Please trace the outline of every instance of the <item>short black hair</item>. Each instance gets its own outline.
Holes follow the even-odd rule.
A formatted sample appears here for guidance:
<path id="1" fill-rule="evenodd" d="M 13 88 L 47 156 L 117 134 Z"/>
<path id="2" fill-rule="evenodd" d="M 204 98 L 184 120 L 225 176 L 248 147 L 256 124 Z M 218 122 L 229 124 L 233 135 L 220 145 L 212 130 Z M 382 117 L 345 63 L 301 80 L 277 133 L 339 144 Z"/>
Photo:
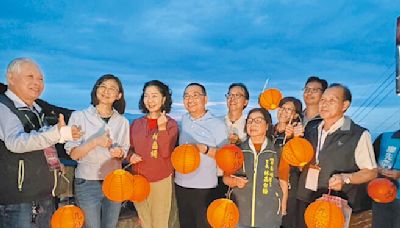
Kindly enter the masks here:
<path id="1" fill-rule="evenodd" d="M 331 84 L 330 84 L 328 88 L 341 88 L 343 91 L 343 95 L 344 101 L 349 101 L 351 104 L 352 100 L 352 95 L 350 89 L 346 86 L 342 84 L 338 83 L 333 83 Z"/>
<path id="2" fill-rule="evenodd" d="M 205 95 L 207 95 L 206 90 L 204 86 L 205 85 L 203 85 L 199 83 L 194 82 L 189 84 L 185 87 L 184 91 L 186 91 L 187 88 L 191 86 L 197 86 L 201 88 L 203 95 L 207 96 Z"/>
<path id="3" fill-rule="evenodd" d="M 157 87 L 162 96 L 165 97 L 165 101 L 163 105 L 162 103 L 161 110 L 162 111 L 166 111 L 164 112 L 168 113 L 171 111 L 172 101 L 172 92 L 167 85 L 162 82 L 158 80 L 152 80 L 147 82 L 146 82 L 143 87 L 143 91 L 139 102 L 139 108 L 142 112 L 143 113 L 149 113 L 149 111 L 146 107 L 144 103 L 144 95 L 146 88 L 150 86 L 154 86 Z"/>
<path id="4" fill-rule="evenodd" d="M 271 115 L 268 110 L 267 110 L 263 108 L 252 108 L 248 113 L 246 119 L 246 124 L 247 122 L 247 120 L 252 113 L 259 112 L 263 115 L 263 117 L 268 125 L 267 131 L 266 134 L 267 138 L 273 139 L 272 138 L 273 132 L 272 119 Z M 246 125 L 245 123 L 244 131 L 247 133 L 247 123 Z"/>
<path id="5" fill-rule="evenodd" d="M 305 88 L 307 84 L 311 82 L 315 82 L 320 83 L 322 88 L 322 92 L 323 92 L 327 89 L 328 85 L 327 81 L 324 79 L 320 78 L 316 76 L 310 76 L 307 80 L 304 86 Z"/>
<path id="6" fill-rule="evenodd" d="M 241 87 L 239 88 L 243 89 L 245 98 L 247 99 L 245 100 L 249 100 L 249 92 L 245 84 L 241 83 L 233 83 L 229 86 L 228 90 L 228 94 L 230 90 L 234 87 Z"/>
<path id="7" fill-rule="evenodd" d="M 119 93 L 121 93 L 121 98 L 115 101 L 114 102 L 112 106 L 114 109 L 118 111 L 118 113 L 123 114 L 124 114 L 126 104 L 124 96 L 124 91 L 122 85 L 122 84 L 119 78 L 111 74 L 105 74 L 98 79 L 94 85 L 92 90 L 91 93 L 91 104 L 94 106 L 98 105 L 99 103 L 98 99 L 96 95 L 96 92 L 98 88 L 104 81 L 108 80 L 112 80 L 116 81 L 118 85 Z"/>

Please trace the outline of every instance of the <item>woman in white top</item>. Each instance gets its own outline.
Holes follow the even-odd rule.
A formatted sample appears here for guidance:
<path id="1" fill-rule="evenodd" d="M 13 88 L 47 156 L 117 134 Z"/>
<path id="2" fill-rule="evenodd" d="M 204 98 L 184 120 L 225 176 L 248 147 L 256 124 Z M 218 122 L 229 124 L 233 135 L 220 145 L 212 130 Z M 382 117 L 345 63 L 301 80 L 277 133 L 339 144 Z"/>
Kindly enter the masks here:
<path id="1" fill-rule="evenodd" d="M 65 147 L 71 158 L 78 161 L 78 165 L 75 172 L 75 194 L 78 205 L 85 213 L 85 227 L 94 228 L 116 227 L 120 210 L 120 203 L 110 201 L 104 195 L 102 191 L 102 182 L 107 174 L 116 169 L 121 168 L 121 161 L 126 155 L 129 148 L 129 124 L 127 119 L 123 115 L 125 108 L 125 104 L 124 93 L 121 82 L 116 76 L 108 74 L 99 78 L 95 84 L 91 93 L 91 106 L 84 110 L 73 112 L 69 121 L 69 125 L 75 125 L 80 126 L 85 135 L 80 140 L 66 143 Z"/>

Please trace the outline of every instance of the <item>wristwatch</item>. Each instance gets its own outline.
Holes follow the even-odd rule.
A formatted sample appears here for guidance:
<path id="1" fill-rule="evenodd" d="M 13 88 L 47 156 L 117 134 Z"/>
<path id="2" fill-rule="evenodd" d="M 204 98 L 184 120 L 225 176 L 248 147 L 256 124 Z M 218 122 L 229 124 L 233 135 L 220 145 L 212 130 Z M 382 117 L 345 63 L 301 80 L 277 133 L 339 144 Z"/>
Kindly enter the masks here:
<path id="1" fill-rule="evenodd" d="M 350 184 L 351 182 L 350 175 L 344 174 L 342 174 L 343 180 L 345 184 Z"/>

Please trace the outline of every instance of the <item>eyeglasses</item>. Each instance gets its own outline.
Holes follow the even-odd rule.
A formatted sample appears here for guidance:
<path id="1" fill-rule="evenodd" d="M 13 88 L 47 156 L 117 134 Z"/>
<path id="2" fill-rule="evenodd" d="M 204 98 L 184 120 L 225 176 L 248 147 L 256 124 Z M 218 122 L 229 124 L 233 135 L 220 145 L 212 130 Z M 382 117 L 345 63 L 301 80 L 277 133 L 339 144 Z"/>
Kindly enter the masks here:
<path id="1" fill-rule="evenodd" d="M 312 88 L 306 87 L 303 89 L 304 93 L 319 93 L 317 92 L 322 91 L 322 89 L 320 88 Z"/>
<path id="2" fill-rule="evenodd" d="M 112 87 L 108 87 L 104 85 L 100 85 L 99 84 L 98 89 L 100 92 L 105 92 L 103 91 L 109 92 L 113 94 L 116 94 L 120 91 L 116 88 Z"/>
<path id="3" fill-rule="evenodd" d="M 246 121 L 246 124 L 252 124 L 253 122 L 257 124 L 259 124 L 263 122 L 264 120 L 265 122 L 265 119 L 261 117 L 257 117 L 253 119 L 252 118 L 248 118 Z"/>
<path id="4" fill-rule="evenodd" d="M 284 108 L 283 106 L 278 109 L 281 111 L 283 111 L 287 113 L 291 113 L 295 111 L 293 108 L 285 107 Z"/>
<path id="5" fill-rule="evenodd" d="M 224 95 L 226 96 L 225 97 L 228 99 L 239 99 L 245 96 L 241 94 L 234 94 L 228 93 Z"/>
<path id="6" fill-rule="evenodd" d="M 184 94 L 183 96 L 184 100 L 194 99 L 195 100 L 199 99 L 201 96 L 205 96 L 204 94 L 198 93 L 194 93 L 192 94 Z"/>

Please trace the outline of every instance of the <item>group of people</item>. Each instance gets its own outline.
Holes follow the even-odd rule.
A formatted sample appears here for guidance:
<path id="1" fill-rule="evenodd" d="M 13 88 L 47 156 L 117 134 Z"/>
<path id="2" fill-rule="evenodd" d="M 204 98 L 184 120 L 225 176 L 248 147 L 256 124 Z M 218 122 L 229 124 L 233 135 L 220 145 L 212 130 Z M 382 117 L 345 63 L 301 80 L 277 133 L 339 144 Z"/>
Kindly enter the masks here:
<path id="1" fill-rule="evenodd" d="M 110 74 L 103 75 L 95 83 L 91 92 L 91 105 L 82 111 L 73 111 L 55 106 L 39 99 L 44 87 L 44 77 L 39 65 L 29 58 L 16 58 L 9 63 L 6 74 L 7 86 L 3 85 L 0 95 L 0 163 L 2 167 L 0 171 L 0 227 L 49 227 L 49 222 L 54 209 L 54 189 L 57 182 L 57 172 L 63 172 L 53 145 L 65 142 L 64 147 L 70 158 L 77 161 L 74 184 L 75 201 L 85 214 L 85 227 L 116 227 L 121 205 L 106 198 L 102 191 L 102 182 L 107 174 L 122 167 L 124 161 L 132 164 L 132 172 L 142 175 L 150 182 L 151 190 L 147 199 L 134 204 L 143 228 L 167 228 L 172 202 L 176 195 L 180 226 L 184 228 L 209 227 L 207 220 L 207 207 L 215 199 L 224 197 L 229 188 L 233 189 L 232 197 L 241 212 L 238 227 L 305 227 L 304 214 L 308 205 L 329 191 L 347 200 L 352 210 L 350 227 L 363 227 L 364 218 L 370 217 L 372 200 L 367 196 L 366 183 L 381 175 L 399 183 L 400 173 L 400 164 L 397 160 L 400 146 L 400 131 L 379 136 L 374 146 L 367 130 L 353 122 L 345 113 L 351 105 L 352 97 L 350 90 L 344 85 L 335 83 L 328 85 L 326 80 L 314 76 L 307 79 L 303 90 L 304 110 L 300 100 L 294 97 L 285 97 L 280 101 L 277 113 L 277 123 L 273 124 L 270 112 L 263 108 L 253 108 L 244 114 L 250 98 L 248 88 L 242 83 L 231 83 L 226 94 L 227 114 L 222 117 L 214 115 L 206 106 L 208 100 L 206 88 L 201 83 L 191 83 L 186 86 L 183 95 L 184 106 L 187 111 L 179 123 L 169 116 L 172 104 L 172 93 L 167 84 L 157 80 L 148 81 L 144 84 L 138 107 L 145 114 L 130 124 L 123 114 L 126 106 L 123 86 L 119 78 Z M 281 156 L 282 147 L 293 137 L 305 137 L 313 146 L 316 156 L 304 167 L 292 167 Z M 175 147 L 183 144 L 193 144 L 200 152 L 200 166 L 190 174 L 175 172 L 170 160 L 171 154 Z M 243 150 L 244 160 L 243 166 L 234 174 L 224 174 L 217 166 L 214 158 L 219 148 L 227 144 L 235 144 Z M 372 222 L 374 227 L 400 227 L 399 215 L 400 209 L 399 194 L 397 199 L 389 204 L 373 203 Z"/>

